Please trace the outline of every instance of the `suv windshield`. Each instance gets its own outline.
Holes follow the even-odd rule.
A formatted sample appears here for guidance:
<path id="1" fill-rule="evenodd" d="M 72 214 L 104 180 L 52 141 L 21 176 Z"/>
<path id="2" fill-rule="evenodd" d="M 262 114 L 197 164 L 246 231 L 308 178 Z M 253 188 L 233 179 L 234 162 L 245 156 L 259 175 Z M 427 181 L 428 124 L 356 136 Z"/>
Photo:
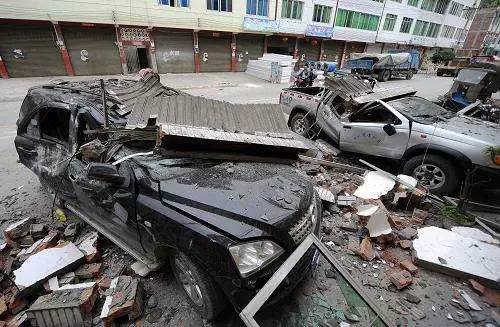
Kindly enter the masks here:
<path id="1" fill-rule="evenodd" d="M 420 123 L 427 124 L 431 124 L 435 122 L 440 119 L 446 118 L 450 118 L 455 114 L 434 103 L 422 98 L 412 96 L 414 97 L 405 97 L 400 99 L 394 100 L 388 102 L 392 107 L 400 112 L 406 116 L 412 118 L 416 121 Z"/>

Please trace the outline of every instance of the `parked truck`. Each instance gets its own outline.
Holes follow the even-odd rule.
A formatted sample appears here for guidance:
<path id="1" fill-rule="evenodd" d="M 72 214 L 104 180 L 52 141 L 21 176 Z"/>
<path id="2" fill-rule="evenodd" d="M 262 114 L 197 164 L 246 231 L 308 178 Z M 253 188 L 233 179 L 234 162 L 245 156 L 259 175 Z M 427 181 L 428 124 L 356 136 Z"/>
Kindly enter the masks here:
<path id="1" fill-rule="evenodd" d="M 414 49 L 410 50 L 399 50 L 395 49 L 389 51 L 386 53 L 352 53 L 347 63 L 345 68 L 350 69 L 352 73 L 356 74 L 369 75 L 377 78 L 378 81 L 386 81 L 393 77 L 403 77 L 410 80 L 420 67 L 420 55 L 418 51 Z"/>
<path id="2" fill-rule="evenodd" d="M 350 76 L 342 77 L 326 77 L 325 87 L 301 88 L 285 88 L 280 95 L 280 103 L 284 105 L 284 112 L 291 130 L 306 137 L 314 137 L 321 134 L 329 139 L 343 151 L 388 158 L 402 165 L 402 173 L 413 176 L 422 184 L 437 194 L 449 194 L 457 191 L 467 170 L 475 170 L 477 178 L 484 177 L 489 180 L 500 180 L 500 154 L 496 149 L 500 143 L 500 129 L 497 124 L 480 120 L 470 116 L 458 115 L 438 105 L 423 98 L 415 96 L 415 91 L 405 88 L 374 90 L 368 85 Z"/>

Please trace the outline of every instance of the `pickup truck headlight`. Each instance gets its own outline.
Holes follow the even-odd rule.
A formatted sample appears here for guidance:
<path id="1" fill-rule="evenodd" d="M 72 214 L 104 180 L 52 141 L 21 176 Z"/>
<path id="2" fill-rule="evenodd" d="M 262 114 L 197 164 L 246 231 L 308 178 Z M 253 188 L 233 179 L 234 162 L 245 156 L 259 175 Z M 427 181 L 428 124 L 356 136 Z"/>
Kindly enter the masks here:
<path id="1" fill-rule="evenodd" d="M 493 161 L 496 165 L 500 165 L 500 154 L 497 154 L 492 156 Z"/>
<path id="2" fill-rule="evenodd" d="M 229 248 L 229 250 L 238 269 L 242 277 L 246 277 L 258 271 L 270 263 L 284 252 L 283 248 L 271 241 L 255 241 L 236 245 Z"/>

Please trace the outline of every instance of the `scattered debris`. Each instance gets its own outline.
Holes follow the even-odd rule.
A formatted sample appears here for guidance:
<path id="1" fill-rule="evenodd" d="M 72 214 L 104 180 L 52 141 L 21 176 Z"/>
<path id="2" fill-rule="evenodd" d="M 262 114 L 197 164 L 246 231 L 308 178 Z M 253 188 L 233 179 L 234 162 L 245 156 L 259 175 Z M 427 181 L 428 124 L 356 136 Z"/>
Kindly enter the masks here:
<path id="1" fill-rule="evenodd" d="M 398 290 L 400 290 L 412 284 L 413 280 L 411 275 L 408 271 L 396 268 L 391 268 L 386 272 L 390 281 L 395 285 Z"/>
<path id="2" fill-rule="evenodd" d="M 392 230 L 388 220 L 387 215 L 383 209 L 378 206 L 374 205 L 366 205 L 358 208 L 358 216 L 369 217 L 366 227 L 369 231 L 369 235 L 372 237 L 377 237 L 381 235 L 391 234 Z"/>
<path id="3" fill-rule="evenodd" d="M 141 261 L 136 261 L 131 265 L 131 269 L 138 275 L 142 277 L 146 277 L 151 271 L 151 269 Z"/>
<path id="4" fill-rule="evenodd" d="M 138 318 L 142 315 L 143 299 L 143 290 L 139 280 L 128 276 L 119 276 L 112 280 L 110 287 L 107 292 L 109 292 L 102 309 L 100 317 L 106 324 L 108 324 L 115 319 L 123 316 L 128 315 L 130 319 L 134 320 Z"/>
<path id="5" fill-rule="evenodd" d="M 394 180 L 377 171 L 369 171 L 364 177 L 364 181 L 362 185 L 354 192 L 354 196 L 364 199 L 378 199 L 382 196 L 386 194 L 394 188 L 395 184 Z"/>
<path id="6" fill-rule="evenodd" d="M 24 219 L 16 222 L 8 226 L 4 231 L 5 240 L 7 243 L 11 242 L 11 243 L 20 238 L 24 236 L 29 235 L 28 234 L 30 230 L 31 222 L 30 218 L 26 218 Z"/>
<path id="7" fill-rule="evenodd" d="M 340 206 L 350 206 L 356 201 L 356 197 L 354 196 L 338 196 L 337 199 L 337 205 Z"/>
<path id="8" fill-rule="evenodd" d="M 485 233 L 482 231 L 476 228 L 467 227 L 463 226 L 456 226 L 451 228 L 451 231 L 456 233 L 464 237 L 471 238 L 480 241 L 492 244 L 500 244 L 500 240 L 496 239 L 489 234 Z"/>
<path id="9" fill-rule="evenodd" d="M 333 203 L 335 203 L 335 194 L 334 194 L 328 189 L 324 187 L 322 187 L 316 186 L 315 189 L 319 196 L 321 200 Z"/>
<path id="10" fill-rule="evenodd" d="M 460 294 L 462 298 L 466 301 L 469 307 L 473 310 L 477 311 L 481 311 L 482 309 L 470 296 L 469 294 L 462 290 L 460 290 Z"/>
<path id="11" fill-rule="evenodd" d="M 88 234 L 87 234 L 78 246 L 78 249 L 83 252 L 85 256 L 85 262 L 90 263 L 94 262 L 99 259 L 99 252 L 97 248 L 98 236 L 99 236 L 97 232 L 92 232 Z"/>

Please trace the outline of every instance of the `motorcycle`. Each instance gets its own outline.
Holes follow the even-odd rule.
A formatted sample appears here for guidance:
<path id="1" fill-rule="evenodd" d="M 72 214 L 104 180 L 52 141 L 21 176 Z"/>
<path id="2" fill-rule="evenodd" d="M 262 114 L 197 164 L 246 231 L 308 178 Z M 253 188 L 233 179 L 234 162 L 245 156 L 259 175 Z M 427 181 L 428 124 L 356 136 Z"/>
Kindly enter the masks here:
<path id="1" fill-rule="evenodd" d="M 294 81 L 294 87 L 308 87 L 312 86 L 314 81 L 317 77 L 317 76 L 310 68 L 306 68 L 301 71 L 295 76 Z"/>

